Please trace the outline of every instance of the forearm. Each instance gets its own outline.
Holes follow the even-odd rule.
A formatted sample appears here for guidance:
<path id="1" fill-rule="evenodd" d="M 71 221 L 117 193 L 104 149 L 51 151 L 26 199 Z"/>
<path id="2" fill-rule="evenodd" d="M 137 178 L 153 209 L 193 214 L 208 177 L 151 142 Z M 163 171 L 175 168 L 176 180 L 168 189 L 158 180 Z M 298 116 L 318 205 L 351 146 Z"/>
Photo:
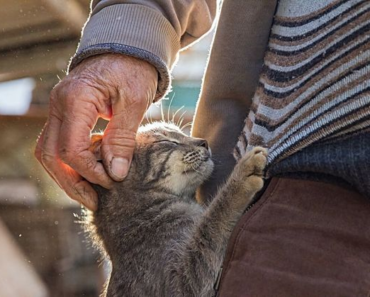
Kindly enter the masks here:
<path id="1" fill-rule="evenodd" d="M 165 0 L 136 0 L 132 1 L 114 0 L 93 0 L 91 16 L 84 29 L 80 45 L 76 54 L 71 62 L 70 69 L 72 69 L 84 59 L 90 56 L 105 53 L 119 53 L 145 60 L 155 66 L 159 74 L 159 81 L 156 99 L 160 98 L 167 90 L 170 83 L 170 77 L 169 73 L 177 58 L 180 50 L 198 39 L 211 29 L 217 8 L 217 0 L 189 0 L 185 1 Z"/>
<path id="2" fill-rule="evenodd" d="M 182 48 L 187 46 L 201 37 L 210 30 L 216 14 L 218 1 L 214 0 L 187 0 L 183 1 L 173 0 L 133 0 L 129 1 L 125 0 L 92 0 L 92 16 L 110 6 L 117 5 L 129 6 L 127 5 L 141 6 L 158 13 L 167 20 L 173 29 L 180 43 L 180 47 Z"/>

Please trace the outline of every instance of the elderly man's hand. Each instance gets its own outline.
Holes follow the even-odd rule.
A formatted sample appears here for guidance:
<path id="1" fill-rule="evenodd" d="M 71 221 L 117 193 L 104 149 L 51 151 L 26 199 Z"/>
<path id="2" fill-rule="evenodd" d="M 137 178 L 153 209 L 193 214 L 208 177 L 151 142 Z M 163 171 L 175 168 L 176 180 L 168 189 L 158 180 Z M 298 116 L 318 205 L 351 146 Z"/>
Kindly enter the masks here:
<path id="1" fill-rule="evenodd" d="M 147 62 L 126 56 L 115 54 L 107 54 L 88 58 L 71 71 L 69 75 L 56 86 L 51 93 L 50 102 L 49 118 L 38 141 L 35 154 L 48 173 L 71 198 L 77 200 L 91 210 L 96 210 L 97 204 L 97 194 L 87 181 L 109 188 L 112 183 L 111 178 L 116 181 L 122 181 L 127 174 L 131 161 L 135 144 L 135 135 L 146 111 L 155 96 L 158 78 L 156 69 Z M 110 121 L 104 133 L 102 145 L 102 154 L 107 174 L 103 167 L 89 150 L 90 142 L 90 133 L 100 116 Z"/>

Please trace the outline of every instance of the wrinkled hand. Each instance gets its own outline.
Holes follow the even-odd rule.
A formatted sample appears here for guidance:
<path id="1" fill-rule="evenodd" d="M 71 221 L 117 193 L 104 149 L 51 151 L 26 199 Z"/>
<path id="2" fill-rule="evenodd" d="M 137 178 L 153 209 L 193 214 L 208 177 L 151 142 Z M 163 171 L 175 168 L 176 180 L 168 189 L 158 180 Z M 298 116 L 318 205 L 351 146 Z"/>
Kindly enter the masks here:
<path id="1" fill-rule="evenodd" d="M 155 96 L 158 78 L 156 69 L 147 62 L 126 56 L 115 54 L 107 54 L 88 58 L 71 71 L 51 92 L 49 118 L 38 141 L 35 153 L 36 157 L 48 173 L 69 196 L 81 203 L 91 210 L 97 210 L 97 194 L 87 181 L 107 188 L 111 188 L 112 180 L 119 181 L 123 180 L 127 174 L 131 162 L 134 149 L 136 132 L 148 107 Z M 94 127 L 99 117 L 110 120 L 103 137 L 102 146 L 102 156 L 106 171 L 102 165 L 89 150 L 90 142 L 90 132 Z"/>

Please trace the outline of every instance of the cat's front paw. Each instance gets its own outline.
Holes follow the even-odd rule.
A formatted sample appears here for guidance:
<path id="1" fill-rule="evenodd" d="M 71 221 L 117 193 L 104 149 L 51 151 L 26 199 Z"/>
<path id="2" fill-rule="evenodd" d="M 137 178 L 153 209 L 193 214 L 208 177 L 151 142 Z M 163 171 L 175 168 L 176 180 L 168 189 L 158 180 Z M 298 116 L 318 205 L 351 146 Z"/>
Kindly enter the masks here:
<path id="1" fill-rule="evenodd" d="M 241 166 L 245 171 L 245 172 L 248 176 L 252 175 L 263 176 L 264 170 L 267 162 L 268 150 L 262 147 L 255 147 L 250 151 L 240 160 Z"/>
<path id="2" fill-rule="evenodd" d="M 255 147 L 242 158 L 239 162 L 238 167 L 239 173 L 242 178 L 245 190 L 249 192 L 257 192 L 262 189 L 264 182 L 263 180 L 264 170 L 266 166 L 268 153 L 267 149 L 260 147 Z"/>

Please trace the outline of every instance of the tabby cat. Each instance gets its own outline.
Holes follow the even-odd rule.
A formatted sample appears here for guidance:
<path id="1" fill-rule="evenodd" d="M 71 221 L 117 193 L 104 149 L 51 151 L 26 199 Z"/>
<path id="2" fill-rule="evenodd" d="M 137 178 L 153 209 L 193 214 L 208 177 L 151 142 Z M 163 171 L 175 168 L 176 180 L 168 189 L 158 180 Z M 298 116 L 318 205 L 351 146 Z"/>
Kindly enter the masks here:
<path id="1" fill-rule="evenodd" d="M 97 211 L 91 215 L 90 229 L 95 241 L 108 255 L 112 263 L 112 273 L 104 296 L 113 297 L 127 296 L 132 297 L 184 297 L 213 296 L 215 282 L 221 267 L 228 240 L 235 224 L 243 212 L 263 185 L 263 172 L 266 162 L 267 151 L 262 148 L 255 148 L 238 163 L 225 185 L 220 189 L 210 205 L 205 207 L 195 201 L 195 191 L 211 174 L 214 166 L 211 157 L 211 153 L 205 140 L 186 136 L 175 124 L 155 123 L 140 128 L 137 137 L 137 144 L 129 174 L 123 182 L 116 183 L 113 189 L 109 191 L 95 185 L 99 195 L 99 203 Z M 94 136 L 92 148 L 98 156 L 101 137 Z"/>

